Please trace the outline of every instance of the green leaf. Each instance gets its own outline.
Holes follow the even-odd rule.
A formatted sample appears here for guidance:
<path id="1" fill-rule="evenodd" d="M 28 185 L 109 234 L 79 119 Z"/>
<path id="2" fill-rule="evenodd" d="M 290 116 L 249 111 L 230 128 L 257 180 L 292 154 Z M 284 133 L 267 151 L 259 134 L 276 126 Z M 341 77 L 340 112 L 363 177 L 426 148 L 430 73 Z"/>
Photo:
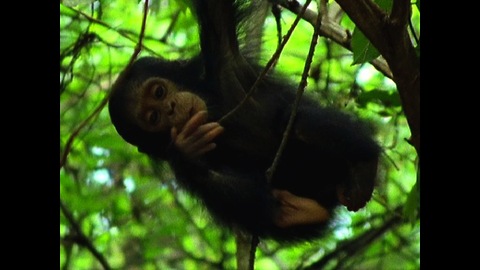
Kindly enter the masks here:
<path id="1" fill-rule="evenodd" d="M 388 12 L 390 12 L 393 4 L 393 1 L 391 0 L 375 0 L 375 3 L 382 9 Z"/>
<path id="2" fill-rule="evenodd" d="M 357 27 L 353 30 L 352 39 L 351 45 L 352 43 L 353 59 L 353 64 L 359 64 L 368 62 L 378 57 L 380 54 L 378 51 L 365 36 Z"/>
<path id="3" fill-rule="evenodd" d="M 357 99 L 357 103 L 362 106 L 366 106 L 368 102 L 379 103 L 387 107 L 394 107 L 401 106 L 401 101 L 398 92 L 391 92 L 383 90 L 371 90 L 373 91 L 364 92 L 359 95 Z"/>

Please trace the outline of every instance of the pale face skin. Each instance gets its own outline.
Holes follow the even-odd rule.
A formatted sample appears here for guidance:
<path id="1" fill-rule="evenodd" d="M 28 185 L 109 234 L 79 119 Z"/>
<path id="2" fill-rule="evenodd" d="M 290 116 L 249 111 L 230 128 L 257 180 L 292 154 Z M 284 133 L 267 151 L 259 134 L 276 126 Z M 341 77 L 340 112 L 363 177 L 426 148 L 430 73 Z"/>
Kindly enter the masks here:
<path id="1" fill-rule="evenodd" d="M 223 133 L 224 129 L 218 122 L 207 123 L 207 108 L 204 101 L 192 93 L 179 90 L 175 84 L 167 79 L 153 78 L 146 81 L 135 96 L 139 98 L 138 105 L 134 108 L 136 119 L 141 127 L 145 130 L 153 132 L 170 130 L 175 147 L 187 157 L 193 159 L 215 149 L 214 139 Z M 296 225 L 322 223 L 330 218 L 330 213 L 314 200 L 297 196 L 285 190 L 273 190 L 273 194 L 281 203 L 279 214 L 274 221 L 277 226 L 284 228 Z"/>
<path id="2" fill-rule="evenodd" d="M 134 109 L 136 118 L 141 128 L 150 132 L 166 131 L 173 127 L 181 129 L 194 114 L 207 109 L 205 102 L 195 94 L 181 89 L 174 83 L 166 79 L 154 77 L 147 80 L 140 86 L 138 91 L 134 94 L 134 98 L 138 98 Z"/>

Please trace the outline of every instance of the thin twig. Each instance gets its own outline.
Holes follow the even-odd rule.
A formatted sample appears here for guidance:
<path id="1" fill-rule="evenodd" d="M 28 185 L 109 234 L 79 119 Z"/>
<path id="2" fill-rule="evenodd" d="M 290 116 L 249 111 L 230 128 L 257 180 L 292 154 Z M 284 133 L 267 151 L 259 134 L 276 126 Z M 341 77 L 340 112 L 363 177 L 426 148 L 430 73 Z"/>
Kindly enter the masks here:
<path id="1" fill-rule="evenodd" d="M 315 270 L 324 269 L 325 265 L 332 261 L 336 260 L 340 261 L 339 264 L 341 263 L 342 259 L 347 257 L 351 257 L 372 243 L 383 235 L 388 231 L 406 221 L 399 215 L 400 207 L 394 211 L 393 215 L 381 225 L 380 227 L 372 228 L 359 236 L 353 239 L 346 240 L 345 242 L 339 243 L 338 247 L 330 253 L 325 255 L 321 259 L 307 267 L 302 269 Z"/>
<path id="2" fill-rule="evenodd" d="M 75 243 L 86 248 L 91 252 L 94 257 L 98 260 L 105 270 L 110 270 L 111 268 L 108 263 L 104 256 L 98 251 L 90 240 L 82 231 L 79 224 L 78 224 L 73 215 L 65 205 L 60 198 L 60 207 L 63 214 L 66 218 L 70 224 L 72 229 L 74 230 L 75 236 Z"/>
<path id="3" fill-rule="evenodd" d="M 326 37 L 333 41 L 347 50 L 352 51 L 351 40 L 351 36 L 348 31 L 341 26 L 333 19 L 329 17 L 325 17 L 322 21 L 321 26 L 319 30 L 319 35 Z M 375 59 L 370 62 L 375 68 L 387 77 L 391 79 L 394 78 L 388 64 L 382 57 L 380 57 Z M 286 3 L 281 3 L 283 7 L 289 10 L 295 14 L 300 14 L 299 10 L 304 8 L 301 4 L 296 1 L 286 1 Z M 322 15 L 318 14 L 311 10 L 308 10 L 302 14 L 302 18 L 313 26 L 314 26 L 317 17 Z"/>
<path id="4" fill-rule="evenodd" d="M 273 162 L 271 166 L 266 173 L 267 178 L 267 182 L 270 183 L 277 166 L 280 158 L 285 148 L 289 138 L 291 131 L 293 127 L 293 123 L 296 117 L 298 107 L 305 88 L 307 84 L 307 79 L 310 68 L 315 50 L 318 38 L 318 33 L 321 23 L 321 16 L 317 16 L 317 19 L 315 25 L 309 50 L 307 57 L 302 75 L 301 81 L 297 89 L 296 97 L 288 123 L 283 135 L 282 141 L 276 154 Z M 309 2 L 304 5 L 308 6 Z"/>
<path id="5" fill-rule="evenodd" d="M 137 33 L 133 32 L 135 31 L 126 30 L 112 26 L 101 20 L 94 18 L 87 14 L 81 11 L 68 6 L 64 6 L 65 8 L 70 10 L 71 11 L 76 13 L 76 15 L 80 15 L 88 21 L 95 24 L 99 25 L 119 34 L 121 36 L 132 42 L 137 42 L 136 37 Z M 153 49 L 143 46 L 143 49 L 155 55 L 155 51 Z M 63 15 L 69 16 L 71 15 L 62 10 L 60 13 Z M 98 35 L 97 38 L 105 43 L 108 43 L 104 41 L 103 41 Z M 110 46 L 115 47 L 120 47 L 110 44 L 109 43 Z"/>
<path id="6" fill-rule="evenodd" d="M 180 13 L 180 11 L 177 11 L 176 13 L 172 15 L 171 23 L 169 25 L 167 29 L 164 34 L 159 40 L 160 41 L 166 44 L 168 36 L 172 33 L 172 32 L 176 23 L 177 23 Z"/>
<path id="7" fill-rule="evenodd" d="M 237 110 L 245 104 L 248 99 L 252 96 L 255 91 L 258 84 L 265 76 L 274 64 L 278 59 L 282 51 L 297 25 L 311 0 L 307 0 L 302 10 L 300 11 L 289 30 L 283 39 L 282 43 L 277 48 L 277 49 L 268 62 L 265 67 L 244 98 L 237 106 L 221 118 L 218 122 L 221 123 L 225 121 L 229 117 L 234 114 Z"/>
<path id="8" fill-rule="evenodd" d="M 72 133 L 67 141 L 63 154 L 60 160 L 60 169 L 65 165 L 66 161 L 71 149 L 74 140 L 78 135 L 83 128 L 95 117 L 101 112 L 108 102 L 111 94 L 111 90 L 104 98 L 101 102 L 95 109 Z M 137 57 L 141 50 L 144 36 L 145 29 L 148 10 L 148 6 L 149 0 L 146 0 L 144 6 L 144 15 L 142 21 L 141 30 L 138 43 L 137 44 L 127 66 L 125 70 L 129 69 L 132 64 Z"/>

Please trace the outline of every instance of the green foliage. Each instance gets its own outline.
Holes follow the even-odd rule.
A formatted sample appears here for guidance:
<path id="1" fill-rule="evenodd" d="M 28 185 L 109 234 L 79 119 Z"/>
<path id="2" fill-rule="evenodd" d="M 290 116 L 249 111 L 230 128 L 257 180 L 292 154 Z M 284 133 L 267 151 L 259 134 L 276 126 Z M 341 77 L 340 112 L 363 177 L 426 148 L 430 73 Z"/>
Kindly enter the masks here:
<path id="1" fill-rule="evenodd" d="M 390 12 L 393 4 L 393 0 L 375 0 L 374 2 L 381 8 L 385 11 L 388 12 Z"/>
<path id="2" fill-rule="evenodd" d="M 121 139 L 111 124 L 107 109 L 102 105 L 116 77 L 129 61 L 139 40 L 144 1 L 102 1 L 64 0 L 60 8 L 60 154 L 69 153 L 60 170 L 60 198 L 67 210 L 60 212 L 60 269 L 102 269 L 100 260 L 78 235 L 83 234 L 91 245 L 108 263 L 112 269 L 235 269 L 235 243 L 232 233 L 218 227 L 195 198 L 178 189 L 174 177 L 166 164 L 155 164 Z M 371 121 L 378 131 L 377 138 L 385 152 L 380 181 L 373 198 L 366 208 L 354 213 L 343 209 L 338 209 L 338 218 L 325 238 L 296 246 L 283 246 L 271 241 L 262 242 L 257 252 L 256 265 L 258 269 L 295 269 L 330 258 L 323 269 L 419 269 L 419 236 L 418 225 L 419 193 L 416 168 L 417 155 L 407 141 L 410 133 L 394 83 L 366 62 L 376 57 L 373 48 L 358 30 L 354 30 L 352 41 L 353 53 L 325 38 L 319 37 L 306 91 L 323 103 L 352 111 Z M 189 7 L 191 1 L 151 0 L 141 55 L 153 55 L 169 59 L 188 58 L 199 52 L 198 27 Z M 311 25 L 302 21 L 289 41 L 276 66 L 276 70 L 294 82 L 299 82 L 312 35 Z M 277 37 L 275 21 L 270 16 L 265 25 L 264 46 L 261 62 L 266 64 L 276 47 Z M 389 226 L 385 232 L 371 241 L 361 240 L 363 235 L 374 233 L 392 217 L 402 215 L 406 217 Z M 295 16 L 285 9 L 282 14 L 283 36 L 286 32 Z M 417 0 L 412 20 L 415 31 L 419 32 L 419 0 Z M 341 24 L 351 30 L 356 26 L 345 15 Z M 384 6 L 392 1 L 377 1 Z M 71 140 L 71 148 L 66 147 Z"/>
<path id="3" fill-rule="evenodd" d="M 380 54 L 378 51 L 365 36 L 358 28 L 355 28 L 352 35 L 352 39 L 353 59 L 353 64 L 366 63 L 380 56 Z"/>
<path id="4" fill-rule="evenodd" d="M 356 27 L 355 28 L 352 35 L 352 38 L 353 64 L 367 63 L 381 55 L 378 51 L 365 36 L 361 31 L 361 30 Z M 393 2 L 392 0 L 375 0 L 375 3 L 379 5 L 382 9 L 388 12 L 390 11 L 392 6 Z"/>

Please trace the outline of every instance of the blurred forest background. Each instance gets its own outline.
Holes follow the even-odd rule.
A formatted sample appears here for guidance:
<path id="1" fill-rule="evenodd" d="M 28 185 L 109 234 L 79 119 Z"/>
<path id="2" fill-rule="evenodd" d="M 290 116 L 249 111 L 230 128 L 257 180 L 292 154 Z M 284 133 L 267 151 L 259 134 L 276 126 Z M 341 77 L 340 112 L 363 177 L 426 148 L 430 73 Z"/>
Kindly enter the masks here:
<path id="1" fill-rule="evenodd" d="M 123 141 L 113 128 L 105 104 L 105 100 L 116 77 L 127 64 L 134 53 L 141 32 L 145 1 L 85 0 L 63 0 L 60 7 L 60 269 L 235 269 L 235 240 L 232 233 L 216 226 L 202 207 L 196 200 L 177 188 L 173 176 L 165 164 L 154 164 L 134 147 Z M 283 246 L 271 241 L 260 242 L 256 256 L 256 269 L 305 269 L 312 265 L 319 269 L 420 269 L 420 237 L 418 171 L 418 154 L 408 142 L 410 131 L 395 83 L 386 74 L 368 62 L 382 63 L 375 51 L 356 28 L 354 23 L 332 0 L 325 4 L 335 15 L 335 25 L 345 33 L 352 33 L 352 51 L 334 40 L 322 36 L 318 39 L 306 90 L 317 96 L 320 102 L 354 112 L 374 123 L 378 131 L 377 139 L 384 151 L 380 181 L 371 201 L 359 212 L 349 212 L 343 208 L 338 209 L 338 219 L 327 236 L 316 241 L 293 246 Z M 140 56 L 153 55 L 168 59 L 187 58 L 199 52 L 198 27 L 186 0 L 151 0 L 149 4 Z M 301 20 L 276 64 L 276 69 L 292 80 L 299 82 L 309 48 L 313 29 L 309 22 Z M 266 64 L 277 47 L 277 29 L 275 18 L 270 14 L 265 24 L 263 60 Z M 419 2 L 413 2 L 409 28 L 414 45 L 420 34 Z M 284 36 L 297 15 L 283 8 L 280 22 Z M 392 0 L 375 1 L 388 10 Z M 313 1 L 310 6 L 314 13 L 319 2 Z"/>

